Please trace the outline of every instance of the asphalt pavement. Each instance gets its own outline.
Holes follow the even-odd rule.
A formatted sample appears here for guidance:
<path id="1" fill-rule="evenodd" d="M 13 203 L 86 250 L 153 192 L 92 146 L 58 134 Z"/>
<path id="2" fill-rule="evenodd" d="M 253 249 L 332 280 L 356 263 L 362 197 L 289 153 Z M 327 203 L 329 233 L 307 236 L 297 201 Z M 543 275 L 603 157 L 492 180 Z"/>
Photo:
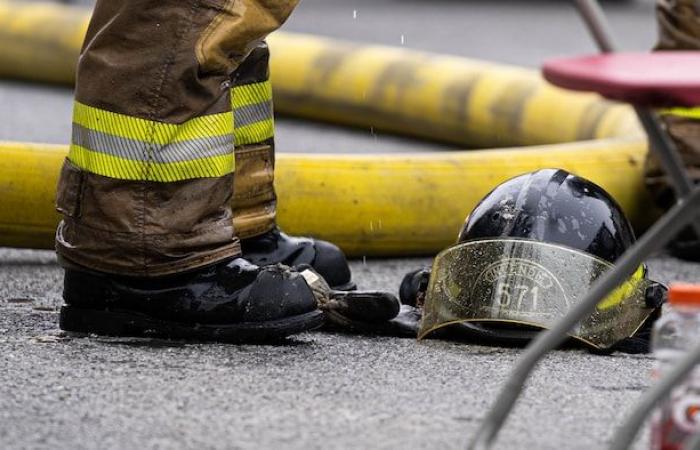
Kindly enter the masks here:
<path id="1" fill-rule="evenodd" d="M 0 249 L 0 448 L 117 448 L 121 449 L 190 448 L 373 448 L 390 449 L 461 448 L 482 418 L 521 350 L 486 347 L 468 343 L 344 335 L 324 332 L 305 333 L 277 346 L 242 346 L 166 341 L 63 336 L 56 324 L 62 286 L 61 271 L 52 252 Z M 346 39 L 408 47 L 536 67 L 547 57 L 595 50 L 568 2 L 552 1 L 303 0 L 285 29 L 328 35 Z M 580 350 L 554 351 L 538 369 L 498 442 L 498 448 L 604 449 L 613 431 L 649 384 L 650 356 L 642 355 L 595 356 Z M 0 139 L 65 143 L 70 133 L 71 93 L 69 89 L 0 81 Z M 407 151 L 445 148 L 435 144 L 357 130 L 278 118 L 279 151 Z M 651 1 L 608 2 L 614 27 L 623 48 L 648 49 L 655 40 Z M 396 290 L 404 272 L 430 262 L 429 258 L 352 261 L 354 277 L 362 287 Z M 698 281 L 700 266 L 660 255 L 650 261 L 651 274 L 660 281 Z M 646 448 L 645 432 L 636 446 Z"/>

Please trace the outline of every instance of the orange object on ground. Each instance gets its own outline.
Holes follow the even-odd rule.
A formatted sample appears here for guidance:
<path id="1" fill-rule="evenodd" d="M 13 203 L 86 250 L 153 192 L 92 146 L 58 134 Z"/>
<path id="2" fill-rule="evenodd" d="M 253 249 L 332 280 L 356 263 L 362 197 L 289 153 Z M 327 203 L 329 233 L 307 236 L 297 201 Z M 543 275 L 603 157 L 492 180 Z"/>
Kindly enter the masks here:
<path id="1" fill-rule="evenodd" d="M 675 283 L 670 285 L 668 296 L 669 303 L 673 305 L 687 305 L 700 306 L 700 284 L 680 283 Z"/>

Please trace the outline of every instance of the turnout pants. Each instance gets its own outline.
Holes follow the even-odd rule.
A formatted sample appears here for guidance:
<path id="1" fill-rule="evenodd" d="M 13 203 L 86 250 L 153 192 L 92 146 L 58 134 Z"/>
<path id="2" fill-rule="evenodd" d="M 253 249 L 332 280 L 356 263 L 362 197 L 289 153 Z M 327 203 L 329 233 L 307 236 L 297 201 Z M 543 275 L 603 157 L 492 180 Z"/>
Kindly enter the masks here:
<path id="1" fill-rule="evenodd" d="M 700 50 L 700 7 L 696 0 L 657 0 L 657 17 L 659 36 L 656 50 Z M 700 178 L 700 108 L 677 108 L 662 112 L 661 118 L 669 134 L 679 148 L 680 153 L 692 179 L 697 183 Z M 646 163 L 646 184 L 657 205 L 665 209 L 671 208 L 675 201 L 673 189 L 654 154 L 650 153 Z"/>
<path id="2" fill-rule="evenodd" d="M 77 74 L 71 146 L 60 177 L 56 205 L 63 218 L 56 232 L 56 250 L 61 257 L 92 269 L 115 274 L 137 276 L 159 276 L 185 271 L 240 255 L 240 239 L 263 233 L 275 227 L 275 210 L 272 99 L 268 76 L 268 52 L 263 38 L 284 22 L 299 0 L 98 0 L 81 53 Z"/>

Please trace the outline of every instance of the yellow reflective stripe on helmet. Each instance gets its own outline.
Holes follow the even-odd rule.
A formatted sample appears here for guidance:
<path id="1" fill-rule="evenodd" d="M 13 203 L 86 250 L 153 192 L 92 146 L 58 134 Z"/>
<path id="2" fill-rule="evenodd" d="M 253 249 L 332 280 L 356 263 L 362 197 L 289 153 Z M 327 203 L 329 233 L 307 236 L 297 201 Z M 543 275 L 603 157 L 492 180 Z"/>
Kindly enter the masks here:
<path id="1" fill-rule="evenodd" d="M 609 309 L 618 305 L 631 296 L 635 291 L 639 282 L 644 279 L 646 270 L 643 265 L 638 267 L 632 276 L 616 289 L 597 305 L 597 310 L 604 310 Z"/>
<path id="2" fill-rule="evenodd" d="M 147 162 L 123 158 L 112 155 L 91 150 L 76 144 L 71 144 L 69 151 L 68 159 L 77 166 L 92 173 L 119 179 L 164 182 L 171 182 L 189 179 L 213 177 L 220 177 L 230 173 L 234 170 L 234 157 L 233 153 L 183 161 L 167 162 Z"/>
<path id="3" fill-rule="evenodd" d="M 174 142 L 186 141 L 206 137 L 230 135 L 233 127 L 232 111 L 202 116 L 191 119 L 181 124 L 173 124 L 149 120 L 112 112 L 75 102 L 73 116 L 73 122 L 85 128 L 116 136 L 162 145 Z"/>
<path id="4" fill-rule="evenodd" d="M 232 87 L 231 97 L 232 107 L 234 110 L 241 107 L 258 103 L 261 103 L 272 100 L 272 87 L 270 81 L 266 79 L 266 81 L 242 85 L 236 85 Z"/>
<path id="5" fill-rule="evenodd" d="M 686 108 L 680 107 L 672 108 L 660 110 L 658 114 L 667 115 L 671 115 L 693 119 L 700 120 L 700 107 Z"/>

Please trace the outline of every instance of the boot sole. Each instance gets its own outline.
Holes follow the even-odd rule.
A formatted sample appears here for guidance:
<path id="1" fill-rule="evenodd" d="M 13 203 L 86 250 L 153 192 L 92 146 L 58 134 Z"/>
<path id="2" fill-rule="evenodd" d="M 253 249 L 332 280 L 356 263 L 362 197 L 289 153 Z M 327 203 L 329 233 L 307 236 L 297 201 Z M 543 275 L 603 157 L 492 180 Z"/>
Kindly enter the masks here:
<path id="1" fill-rule="evenodd" d="M 151 337 L 239 343 L 255 343 L 277 341 L 294 334 L 319 328 L 324 322 L 323 313 L 319 310 L 278 320 L 261 322 L 244 322 L 232 324 L 186 324 L 158 319 L 142 314 L 132 312 L 96 310 L 63 305 L 60 312 L 59 323 L 60 328 L 66 331 L 125 337 Z"/>

